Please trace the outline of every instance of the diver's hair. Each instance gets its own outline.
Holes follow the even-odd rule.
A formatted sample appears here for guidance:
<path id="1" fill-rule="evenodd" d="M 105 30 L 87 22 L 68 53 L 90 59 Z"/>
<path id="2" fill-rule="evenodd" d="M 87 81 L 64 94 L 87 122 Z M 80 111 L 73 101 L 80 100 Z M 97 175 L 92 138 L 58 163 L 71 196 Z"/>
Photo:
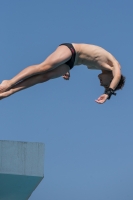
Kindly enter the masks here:
<path id="1" fill-rule="evenodd" d="M 121 78 L 119 82 L 119 83 L 115 89 L 115 91 L 123 88 L 125 84 L 125 80 L 126 78 L 122 75 L 121 74 Z"/>

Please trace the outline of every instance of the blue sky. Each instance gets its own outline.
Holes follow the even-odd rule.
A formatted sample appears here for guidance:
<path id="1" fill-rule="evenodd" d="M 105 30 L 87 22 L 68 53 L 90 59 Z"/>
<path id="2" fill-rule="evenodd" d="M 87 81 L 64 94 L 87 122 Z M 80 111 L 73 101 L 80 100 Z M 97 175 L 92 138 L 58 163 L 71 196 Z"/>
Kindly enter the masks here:
<path id="1" fill-rule="evenodd" d="M 75 200 L 119 200 L 133 200 L 133 108 L 132 104 L 133 94 L 132 84 L 133 70 L 132 62 L 133 44 L 132 35 L 133 37 L 133 1 L 129 0 L 104 1 L 106 0 L 95 1 L 86 0 L 78 1 L 75 0 L 67 1 L 34 0 L 12 1 L 7 0 L 0 3 L 0 72 L 0 81 L 11 78 L 24 68 L 30 65 L 42 62 L 49 54 L 53 52 L 58 45 L 63 42 L 88 43 L 99 45 L 111 52 L 118 60 L 122 67 L 122 72 L 126 77 L 126 84 L 123 90 L 117 92 L 117 96 L 112 98 L 103 105 L 96 104 L 94 100 L 103 93 L 103 89 L 99 84 L 97 76 L 101 71 L 90 71 L 84 66 L 78 66 L 71 70 L 71 77 L 68 82 L 60 78 L 41 84 L 15 94 L 8 98 L 0 101 L 0 108 L 1 112 L 0 119 L 0 136 L 1 140 L 9 140 L 33 142 L 41 142 L 45 143 L 45 158 L 44 179 L 31 196 L 30 200 L 63 200 L 71 199 Z"/>

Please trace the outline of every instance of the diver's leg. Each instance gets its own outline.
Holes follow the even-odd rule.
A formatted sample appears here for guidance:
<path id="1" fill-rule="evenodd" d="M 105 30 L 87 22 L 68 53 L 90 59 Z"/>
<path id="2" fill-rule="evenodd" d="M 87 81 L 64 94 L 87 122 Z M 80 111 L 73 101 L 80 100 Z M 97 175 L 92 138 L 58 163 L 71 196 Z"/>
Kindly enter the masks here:
<path id="1" fill-rule="evenodd" d="M 71 52 L 67 46 L 61 45 L 63 46 L 59 46 L 47 59 L 41 63 L 37 65 L 30 66 L 21 71 L 21 72 L 14 77 L 10 80 L 4 80 L 0 86 L 0 93 L 6 91 L 14 85 L 19 82 L 29 77 L 33 76 L 37 74 L 41 74 L 54 69 L 62 64 L 63 64 L 68 61 L 71 57 L 72 56 Z"/>
<path id="2" fill-rule="evenodd" d="M 68 65 L 64 64 L 58 67 L 53 70 L 50 71 L 43 74 L 35 75 L 24 80 L 20 82 L 11 88 L 7 91 L 0 94 L 0 100 L 9 96 L 17 92 L 32 86 L 36 84 L 45 82 L 51 79 L 57 78 L 61 76 L 62 76 L 68 72 L 70 68 L 69 67 Z M 4 85 L 4 80 L 3 83 Z"/>

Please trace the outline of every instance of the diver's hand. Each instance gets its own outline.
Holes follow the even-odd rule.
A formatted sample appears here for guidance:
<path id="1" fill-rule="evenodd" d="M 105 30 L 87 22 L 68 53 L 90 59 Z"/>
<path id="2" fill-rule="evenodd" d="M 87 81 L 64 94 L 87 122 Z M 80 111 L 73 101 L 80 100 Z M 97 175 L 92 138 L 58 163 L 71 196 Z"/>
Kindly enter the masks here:
<path id="1" fill-rule="evenodd" d="M 108 96 L 107 94 L 103 94 L 96 100 L 94 101 L 100 104 L 102 104 L 107 100 Z"/>
<path id="2" fill-rule="evenodd" d="M 70 73 L 68 71 L 66 74 L 62 76 L 65 80 L 69 80 L 70 78 Z"/>

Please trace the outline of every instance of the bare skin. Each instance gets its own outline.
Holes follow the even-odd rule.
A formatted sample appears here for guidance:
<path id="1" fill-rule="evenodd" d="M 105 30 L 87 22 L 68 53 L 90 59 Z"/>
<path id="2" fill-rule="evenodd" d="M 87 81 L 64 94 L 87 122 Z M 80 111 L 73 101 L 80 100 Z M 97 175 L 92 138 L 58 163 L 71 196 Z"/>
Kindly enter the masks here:
<path id="1" fill-rule="evenodd" d="M 61 65 L 61 66 L 53 70 L 52 70 L 49 72 L 42 74 L 31 76 L 31 77 L 24 80 L 20 82 L 8 90 L 2 93 L 0 93 L 0 100 L 9 96 L 10 96 L 15 93 L 21 90 L 23 90 L 39 83 L 42 83 L 48 81 L 48 80 L 60 77 L 63 73 L 64 75 L 64 71 L 68 70 L 68 66 L 64 64 L 64 66 Z M 69 80 L 70 76 L 69 72 L 68 72 L 62 77 L 66 80 Z M 2 83 L 3 85 L 5 81 L 3 81 Z"/>
<path id="2" fill-rule="evenodd" d="M 38 83 L 41 83 L 57 77 L 63 76 L 64 79 L 69 80 L 70 73 L 69 72 L 70 69 L 68 65 L 64 64 L 71 58 L 72 55 L 70 49 L 66 46 L 62 45 L 57 48 L 48 58 L 41 63 L 37 65 L 30 66 L 26 68 L 10 80 L 6 80 L 1 83 L 0 88 L 0 99 L 4 98 L 11 95 L 12 94 L 21 90 L 32 86 Z M 86 65 L 88 69 L 94 69 L 101 70 L 102 72 L 98 77 L 101 83 L 101 84 L 104 88 L 109 87 L 113 89 L 115 89 L 117 86 L 120 80 L 121 76 L 121 68 L 119 63 L 114 57 L 114 56 L 104 49 L 98 46 L 86 44 L 73 44 L 76 52 L 76 56 L 74 66 L 81 65 Z M 103 94 L 96 100 L 94 100 L 98 103 L 104 103 L 108 97 L 108 95 L 104 94 Z"/>

